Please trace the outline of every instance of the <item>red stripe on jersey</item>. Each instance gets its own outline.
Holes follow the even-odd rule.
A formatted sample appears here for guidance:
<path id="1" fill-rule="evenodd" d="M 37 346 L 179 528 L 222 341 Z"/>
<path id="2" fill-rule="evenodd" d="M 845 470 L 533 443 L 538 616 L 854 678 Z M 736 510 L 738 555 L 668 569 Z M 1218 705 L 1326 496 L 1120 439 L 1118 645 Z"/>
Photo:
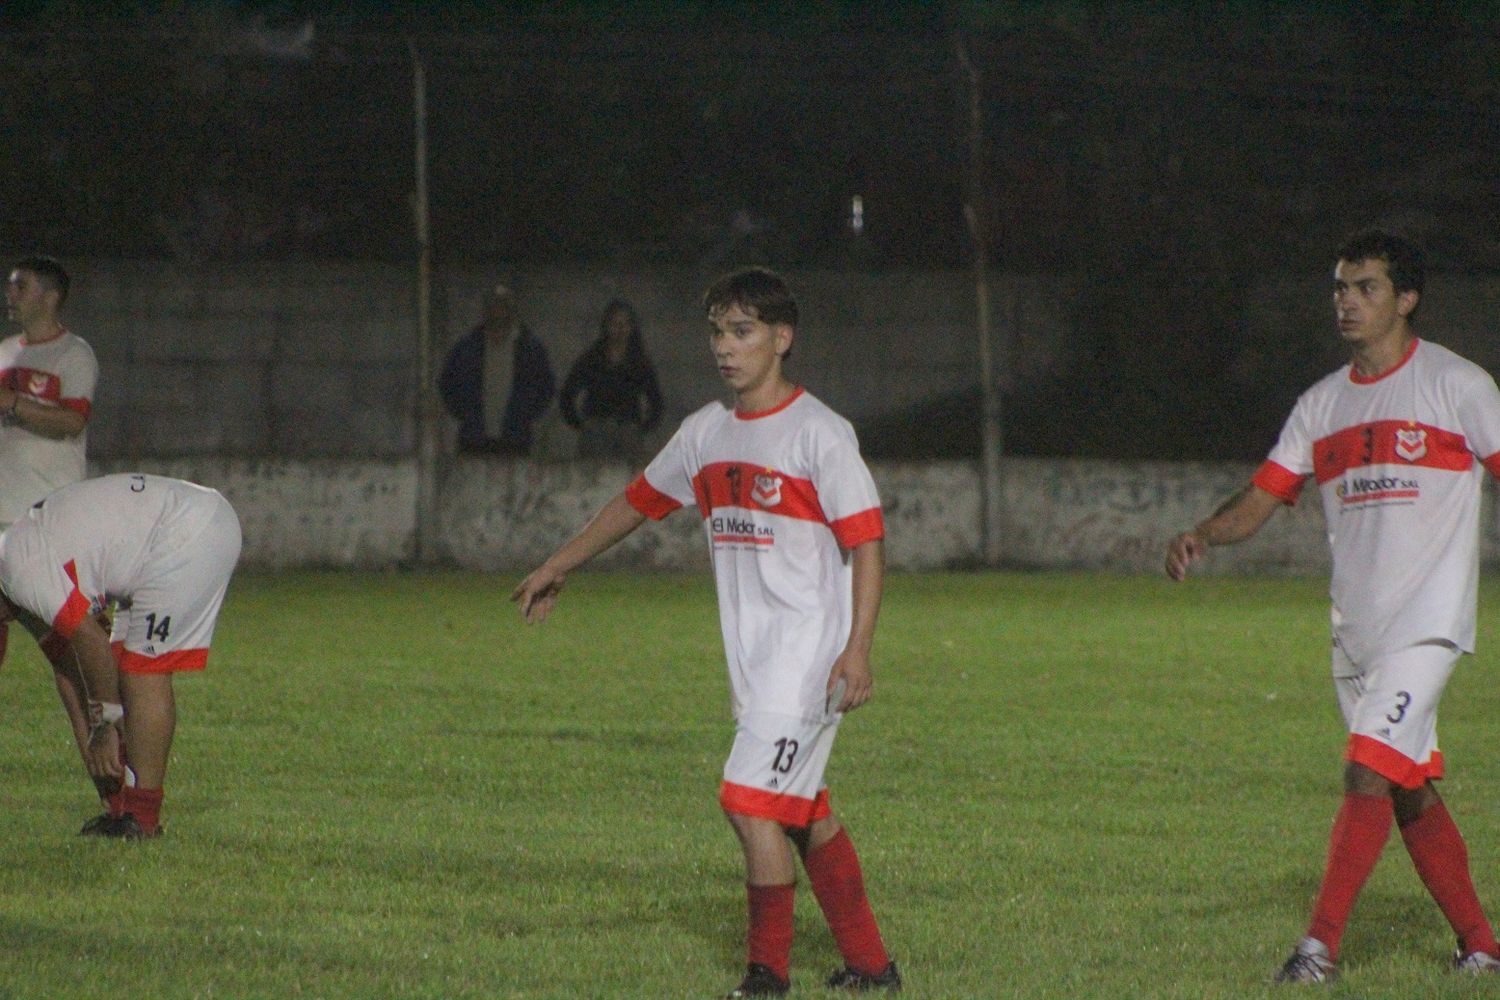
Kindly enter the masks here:
<path id="1" fill-rule="evenodd" d="M 75 561 L 69 561 L 63 568 L 73 586 L 62 607 L 52 621 L 53 630 L 65 638 L 70 639 L 80 624 L 90 613 L 90 601 L 80 592 Z"/>
<path id="2" fill-rule="evenodd" d="M 653 520 L 660 520 L 683 505 L 673 498 L 655 489 L 642 474 L 630 483 L 625 490 L 626 499 L 636 511 Z"/>
<path id="3" fill-rule="evenodd" d="M 762 510 L 791 518 L 825 524 L 829 522 L 821 506 L 816 489 L 810 480 L 791 477 L 757 464 L 737 462 L 718 462 L 704 466 L 692 481 L 700 512 L 706 518 L 716 509 L 727 507 Z"/>
<path id="4" fill-rule="evenodd" d="M 838 544 L 845 549 L 852 549 L 863 543 L 884 538 L 883 515 L 881 508 L 875 507 L 832 522 L 831 527 Z"/>
<path id="5" fill-rule="evenodd" d="M 208 648 L 175 651 L 156 656 L 149 655 L 135 651 L 122 649 L 116 653 L 120 671 L 133 674 L 157 674 L 201 670 L 205 668 L 208 655 Z"/>
<path id="6" fill-rule="evenodd" d="M 1482 463 L 1492 476 L 1500 478 L 1500 451 L 1482 459 Z"/>
<path id="7" fill-rule="evenodd" d="M 1345 760 L 1361 764 L 1387 779 L 1406 789 L 1417 789 L 1430 779 L 1442 779 L 1444 771 L 1442 752 L 1435 750 L 1426 764 L 1418 763 L 1386 744 L 1361 734 L 1351 734 L 1346 747 Z"/>
<path id="8" fill-rule="evenodd" d="M 86 398 L 65 398 L 60 401 L 60 405 L 65 408 L 82 414 L 86 419 L 90 417 L 92 405 L 90 400 Z"/>
<path id="9" fill-rule="evenodd" d="M 754 788 L 725 781 L 721 783 L 720 806 L 729 813 L 774 820 L 790 827 L 804 827 L 815 821 L 831 815 L 828 790 L 821 789 L 813 800 Z"/>
<path id="10" fill-rule="evenodd" d="M 1295 504 L 1299 496 L 1306 477 L 1297 474 L 1270 460 L 1266 459 L 1251 479 L 1252 484 L 1288 504 Z"/>
<path id="11" fill-rule="evenodd" d="M 57 374 L 40 370 L 22 367 L 16 367 L 0 371 L 0 383 L 12 390 L 35 399 L 56 403 L 61 400 L 61 378 Z"/>
<path id="12" fill-rule="evenodd" d="M 1372 465 L 1404 465 L 1461 472 L 1472 468 L 1474 458 L 1462 434 L 1415 422 L 1390 420 L 1374 422 L 1342 429 L 1314 443 L 1314 471 L 1320 485 L 1336 478 L 1351 470 Z"/>

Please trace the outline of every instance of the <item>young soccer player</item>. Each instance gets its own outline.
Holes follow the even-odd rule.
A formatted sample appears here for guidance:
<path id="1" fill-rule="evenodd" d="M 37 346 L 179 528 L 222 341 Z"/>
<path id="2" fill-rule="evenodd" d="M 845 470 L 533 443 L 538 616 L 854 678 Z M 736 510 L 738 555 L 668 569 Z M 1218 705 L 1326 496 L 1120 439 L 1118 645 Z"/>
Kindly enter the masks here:
<path id="1" fill-rule="evenodd" d="M 782 366 L 793 346 L 798 316 L 796 301 L 778 274 L 758 268 L 733 272 L 714 283 L 703 296 L 714 360 L 734 399 L 732 408 L 715 401 L 687 418 L 665 448 L 629 486 L 516 588 L 512 595 L 528 622 L 543 622 L 556 602 L 568 572 L 618 542 L 642 524 L 690 503 L 698 508 L 711 547 L 737 730 L 723 774 L 719 802 L 739 839 L 746 864 L 749 914 L 747 975 L 729 997 L 773 996 L 787 993 L 796 876 L 794 846 L 846 963 L 827 982 L 831 988 L 899 991 L 901 979 L 885 948 L 868 902 L 855 847 L 831 810 L 823 775 L 842 714 L 866 703 L 872 695 L 870 654 L 883 585 L 883 519 L 877 494 L 849 423 L 787 378 Z"/>
<path id="2" fill-rule="evenodd" d="M 82 834 L 132 839 L 157 836 L 164 781 L 176 720 L 173 673 L 203 669 L 221 604 L 241 548 L 240 522 L 230 505 L 217 491 L 179 480 L 141 474 L 117 474 L 67 485 L 36 504 L 0 536 L 0 623 L 16 617 L 33 635 L 55 633 L 76 662 L 90 725 L 84 747 L 85 762 L 96 783 L 112 783 L 120 789 L 108 798 L 108 810 L 84 826 Z M 95 616 L 108 599 L 117 603 L 112 636 L 105 633 Z M 120 728 L 134 783 L 126 783 Z"/>
<path id="3" fill-rule="evenodd" d="M 1348 728 L 1343 801 L 1333 826 L 1323 880 L 1307 932 L 1274 978 L 1281 983 L 1316 983 L 1335 978 L 1341 940 L 1354 902 L 1396 824 L 1415 869 L 1459 938 L 1454 967 L 1467 974 L 1500 972 L 1500 950 L 1472 883 L 1465 844 L 1434 785 L 1445 769 L 1436 734 L 1437 707 L 1449 676 L 1464 653 L 1473 651 L 1476 626 L 1480 498 L 1483 469 L 1500 475 L 1500 391 L 1487 372 L 1450 351 L 1416 337 L 1411 325 L 1424 287 L 1423 257 L 1416 246 L 1392 234 L 1373 230 L 1353 237 L 1337 252 L 1332 297 L 1339 334 L 1351 348 L 1352 362 L 1315 384 L 1299 398 L 1274 448 L 1249 485 L 1203 522 L 1172 540 L 1165 571 L 1179 581 L 1210 546 L 1235 543 L 1253 535 L 1282 503 L 1293 503 L 1309 476 L 1320 488 L 1332 553 L 1332 672 L 1337 698 Z"/>

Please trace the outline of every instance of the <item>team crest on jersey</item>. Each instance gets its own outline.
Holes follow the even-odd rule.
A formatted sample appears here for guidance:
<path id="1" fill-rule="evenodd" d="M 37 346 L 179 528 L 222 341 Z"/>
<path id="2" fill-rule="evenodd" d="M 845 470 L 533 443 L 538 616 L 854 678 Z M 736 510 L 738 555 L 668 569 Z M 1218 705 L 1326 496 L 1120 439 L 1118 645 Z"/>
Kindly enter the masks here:
<path id="1" fill-rule="evenodd" d="M 1427 454 L 1426 431 L 1422 429 L 1407 429 L 1403 428 L 1396 431 L 1397 442 L 1395 448 L 1396 455 L 1409 462 L 1416 462 Z"/>
<path id="2" fill-rule="evenodd" d="M 751 498 L 761 507 L 770 508 L 778 505 L 781 501 L 781 492 L 782 478 L 773 471 L 768 469 L 764 472 L 756 474 Z"/>

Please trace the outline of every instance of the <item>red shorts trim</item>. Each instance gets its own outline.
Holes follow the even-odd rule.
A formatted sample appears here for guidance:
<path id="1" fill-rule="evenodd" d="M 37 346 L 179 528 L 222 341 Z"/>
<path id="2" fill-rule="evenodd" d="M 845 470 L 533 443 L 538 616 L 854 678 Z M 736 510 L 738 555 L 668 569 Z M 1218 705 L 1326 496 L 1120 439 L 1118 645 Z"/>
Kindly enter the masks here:
<path id="1" fill-rule="evenodd" d="M 812 800 L 789 795 L 785 795 L 722 781 L 719 800 L 722 808 L 730 813 L 774 820 L 789 827 L 800 828 L 831 815 L 828 790 L 822 788 Z"/>
<path id="2" fill-rule="evenodd" d="M 206 667 L 208 649 L 193 649 L 170 652 L 157 656 L 152 656 L 124 649 L 122 642 L 113 645 L 120 672 L 136 674 L 155 674 L 202 670 Z"/>
<path id="3" fill-rule="evenodd" d="M 1420 788 L 1426 781 L 1441 779 L 1444 773 L 1444 763 L 1441 751 L 1434 751 L 1429 761 L 1424 764 L 1412 760 L 1388 745 L 1361 734 L 1350 734 L 1344 759 L 1348 761 L 1364 765 L 1383 777 L 1406 789 Z"/>

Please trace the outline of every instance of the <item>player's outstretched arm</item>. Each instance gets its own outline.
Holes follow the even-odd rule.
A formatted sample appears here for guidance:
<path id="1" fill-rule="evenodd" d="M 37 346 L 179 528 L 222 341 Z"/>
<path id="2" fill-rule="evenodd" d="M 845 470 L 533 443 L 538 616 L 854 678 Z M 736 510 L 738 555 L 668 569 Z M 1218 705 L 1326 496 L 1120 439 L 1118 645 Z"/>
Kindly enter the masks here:
<path id="1" fill-rule="evenodd" d="M 852 622 L 848 643 L 831 668 L 827 691 L 831 694 L 840 681 L 844 682 L 844 695 L 839 705 L 833 707 L 840 711 L 850 711 L 866 703 L 873 696 L 873 679 L 870 661 L 876 623 L 883 594 L 883 574 L 884 566 L 883 541 L 877 539 L 863 543 L 852 550 Z"/>
<path id="2" fill-rule="evenodd" d="M 581 531 L 561 547 L 539 567 L 527 576 L 512 592 L 511 600 L 517 603 L 524 618 L 529 623 L 539 623 L 545 620 L 556 602 L 568 572 L 611 547 L 639 527 L 646 519 L 628 502 L 623 491 L 602 508 Z"/>
<path id="3" fill-rule="evenodd" d="M 109 635 L 93 616 L 86 616 L 70 637 L 70 646 L 86 688 L 85 695 L 90 727 L 90 741 L 84 756 L 90 775 L 97 779 L 118 779 L 124 776 L 118 728 L 122 710 L 118 669 L 110 645 Z"/>
<path id="4" fill-rule="evenodd" d="M 1185 578 L 1190 565 L 1205 555 L 1209 547 L 1237 543 L 1255 534 L 1283 502 L 1279 498 L 1251 483 L 1221 505 L 1213 515 L 1192 529 L 1177 536 L 1169 543 L 1164 570 L 1171 579 L 1179 581 Z"/>

